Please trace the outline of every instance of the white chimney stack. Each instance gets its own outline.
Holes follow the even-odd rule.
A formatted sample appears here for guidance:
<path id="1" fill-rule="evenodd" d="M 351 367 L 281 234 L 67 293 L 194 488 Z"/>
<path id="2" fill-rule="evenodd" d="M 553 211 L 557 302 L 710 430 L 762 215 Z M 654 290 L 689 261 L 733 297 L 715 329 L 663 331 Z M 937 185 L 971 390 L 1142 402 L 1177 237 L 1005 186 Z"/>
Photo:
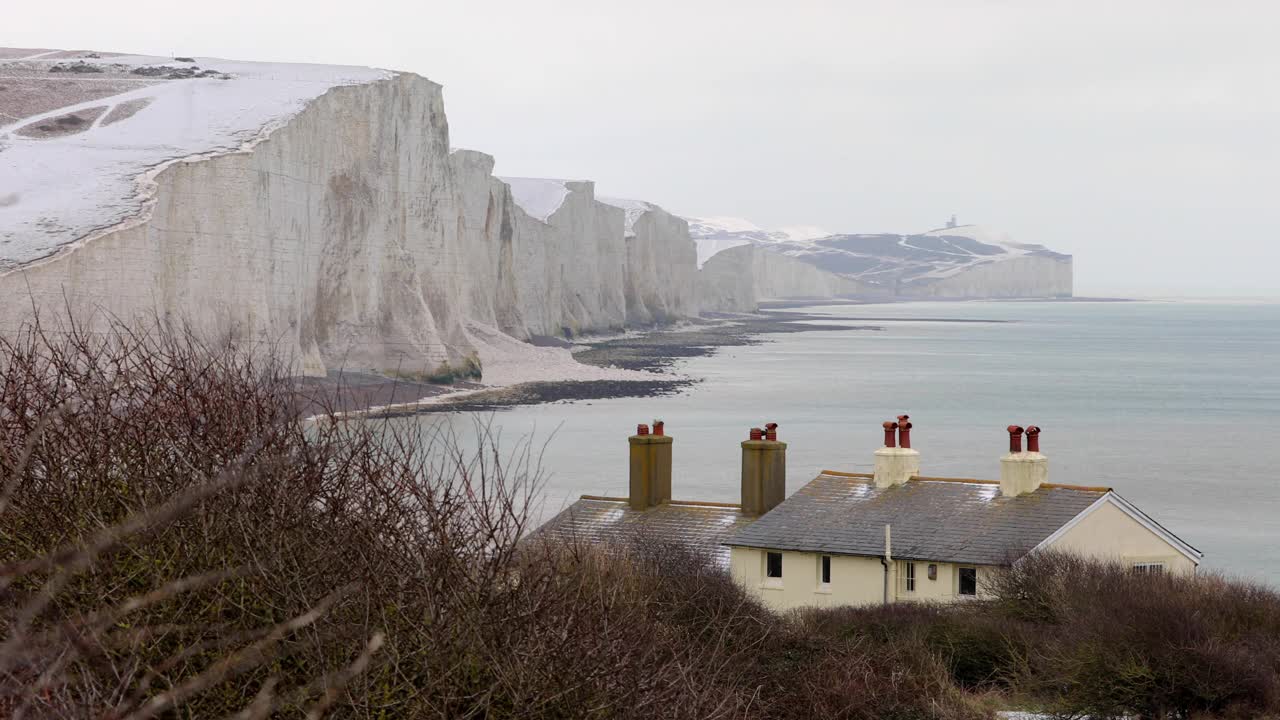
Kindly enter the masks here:
<path id="1" fill-rule="evenodd" d="M 1001 495 L 1011 497 L 1033 492 L 1046 482 L 1048 473 L 1047 458 L 1039 452 L 1039 438 L 1040 428 L 1032 425 L 1025 430 L 1027 438 L 1027 452 L 1022 450 L 1021 438 L 1024 432 L 1023 427 L 1011 425 L 1007 428 L 1010 438 L 1009 452 L 1001 457 Z"/>
<path id="2" fill-rule="evenodd" d="M 910 436 L 911 424 L 907 415 L 900 415 L 896 423 L 887 420 L 882 426 L 885 434 L 884 446 L 875 451 L 874 481 L 875 487 L 882 488 L 905 484 L 911 477 L 919 474 L 919 452 L 911 448 Z"/>

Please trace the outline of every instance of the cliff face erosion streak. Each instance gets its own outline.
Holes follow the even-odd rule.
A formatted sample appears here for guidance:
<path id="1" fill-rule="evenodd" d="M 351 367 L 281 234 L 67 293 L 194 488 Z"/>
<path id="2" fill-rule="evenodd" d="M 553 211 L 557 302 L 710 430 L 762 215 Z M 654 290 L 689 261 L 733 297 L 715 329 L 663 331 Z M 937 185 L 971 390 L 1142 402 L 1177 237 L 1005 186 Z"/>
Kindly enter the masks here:
<path id="1" fill-rule="evenodd" d="M 492 156 L 451 148 L 440 86 L 416 75 L 363 68 L 47 51 L 0 51 L 0 178 L 0 332 L 10 332 L 35 314 L 54 320 L 68 307 L 79 318 L 98 323 L 110 317 L 186 323 L 209 338 L 236 338 L 284 354 L 301 374 L 320 375 L 343 368 L 420 378 L 483 376 L 487 383 L 562 378 L 634 379 L 626 372 L 579 366 L 563 348 L 534 347 L 525 340 L 668 323 L 709 311 L 750 312 L 761 298 L 880 294 L 885 285 L 827 270 L 783 248 L 733 248 L 703 265 L 686 221 L 647 201 L 598 197 L 591 181 L 495 177 Z M 938 278 L 938 294 L 980 292 L 989 282 L 972 275 Z"/>

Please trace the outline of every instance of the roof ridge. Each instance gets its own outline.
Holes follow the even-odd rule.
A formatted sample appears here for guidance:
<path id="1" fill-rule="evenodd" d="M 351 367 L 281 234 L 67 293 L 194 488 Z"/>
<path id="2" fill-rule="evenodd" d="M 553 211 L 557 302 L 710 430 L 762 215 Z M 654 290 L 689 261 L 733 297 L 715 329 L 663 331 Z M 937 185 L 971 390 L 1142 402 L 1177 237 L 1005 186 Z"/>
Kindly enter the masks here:
<path id="1" fill-rule="evenodd" d="M 987 480 L 972 478 L 944 477 L 912 475 L 908 480 L 917 481 L 930 481 L 943 482 L 966 483 L 990 485 L 1000 485 L 999 481 L 993 480 Z"/>
<path id="2" fill-rule="evenodd" d="M 969 483 L 991 485 L 999 485 L 1000 481 L 971 478 L 960 478 L 912 475 L 909 480 L 946 482 Z M 1053 489 L 1063 489 L 1096 492 L 1110 492 L 1113 488 L 1104 486 L 1092 486 L 1056 483 L 1043 483 L 1038 487 Z"/>
<path id="3" fill-rule="evenodd" d="M 979 484 L 986 485 L 999 485 L 1001 481 L 975 478 L 912 475 L 909 479 L 915 481 L 946 482 Z M 1113 488 L 1106 486 L 1093 486 L 1057 483 L 1042 483 L 1040 487 L 1052 489 L 1063 489 L 1094 492 L 1112 492 Z M 818 474 L 827 476 L 870 479 L 875 477 L 873 473 L 848 472 L 825 469 Z"/>
<path id="4" fill-rule="evenodd" d="M 841 477 L 864 478 L 873 478 L 875 474 L 869 473 L 862 473 L 846 472 L 831 470 L 821 470 L 819 475 L 827 475 Z"/>
<path id="5" fill-rule="evenodd" d="M 1105 486 L 1090 486 L 1069 484 L 1053 483 L 1042 483 L 1040 487 L 1048 488 L 1100 492 L 1112 492 L 1113 488 Z"/>
<path id="6" fill-rule="evenodd" d="M 666 503 L 672 505 L 693 506 L 716 507 L 725 508 L 741 508 L 741 503 L 730 503 L 709 501 L 689 500 L 671 500 Z"/>
<path id="7" fill-rule="evenodd" d="M 741 508 L 741 503 L 730 503 L 710 501 L 690 500 L 669 500 L 661 504 L 681 506 L 706 507 L 731 508 Z M 629 502 L 631 498 L 625 497 L 620 497 L 584 494 L 580 496 L 581 500 L 618 502 Z"/>

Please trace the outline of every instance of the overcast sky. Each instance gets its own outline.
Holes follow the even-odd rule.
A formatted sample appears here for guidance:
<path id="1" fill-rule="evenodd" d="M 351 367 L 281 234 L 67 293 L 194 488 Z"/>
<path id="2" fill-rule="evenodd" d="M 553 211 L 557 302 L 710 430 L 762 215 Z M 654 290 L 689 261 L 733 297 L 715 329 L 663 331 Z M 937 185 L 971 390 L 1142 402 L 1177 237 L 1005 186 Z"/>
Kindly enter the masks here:
<path id="1" fill-rule="evenodd" d="M 1280 5 L 1268 2 L 772 2 L 701 0 L 412 1 L 226 0 L 211 2 L 65 0 L 7 4 L 0 12 L 0 45 L 371 65 L 416 72 L 444 84 L 453 144 L 495 154 L 500 174 L 595 179 L 600 193 L 647 199 L 683 215 L 739 215 L 766 227 L 809 223 L 840 232 L 912 232 L 938 227 L 950 215 L 1075 255 L 1077 295 L 1280 295 L 1280 209 Z"/>

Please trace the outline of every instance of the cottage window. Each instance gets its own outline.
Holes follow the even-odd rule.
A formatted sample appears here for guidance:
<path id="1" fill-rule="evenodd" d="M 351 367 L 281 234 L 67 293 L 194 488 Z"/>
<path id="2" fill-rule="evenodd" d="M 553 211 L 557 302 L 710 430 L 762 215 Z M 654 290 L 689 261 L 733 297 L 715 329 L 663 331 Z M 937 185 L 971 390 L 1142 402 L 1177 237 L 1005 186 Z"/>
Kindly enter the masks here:
<path id="1" fill-rule="evenodd" d="M 831 583 L 831 556 L 821 555 L 820 570 L 820 583 L 826 585 Z"/>
<path id="2" fill-rule="evenodd" d="M 905 564 L 905 588 L 907 592 L 915 592 L 916 588 L 916 564 L 913 562 L 909 562 Z"/>
<path id="3" fill-rule="evenodd" d="M 1165 569 L 1164 562 L 1141 562 L 1133 564 L 1133 572 L 1140 574 L 1162 574 Z"/>
<path id="4" fill-rule="evenodd" d="M 976 596 L 977 592 L 977 572 L 976 568 L 970 567 L 962 567 L 958 569 L 959 584 L 958 589 L 958 595 Z"/>
<path id="5" fill-rule="evenodd" d="M 779 552 L 766 552 L 766 577 L 773 579 L 782 579 L 782 554 Z"/>

